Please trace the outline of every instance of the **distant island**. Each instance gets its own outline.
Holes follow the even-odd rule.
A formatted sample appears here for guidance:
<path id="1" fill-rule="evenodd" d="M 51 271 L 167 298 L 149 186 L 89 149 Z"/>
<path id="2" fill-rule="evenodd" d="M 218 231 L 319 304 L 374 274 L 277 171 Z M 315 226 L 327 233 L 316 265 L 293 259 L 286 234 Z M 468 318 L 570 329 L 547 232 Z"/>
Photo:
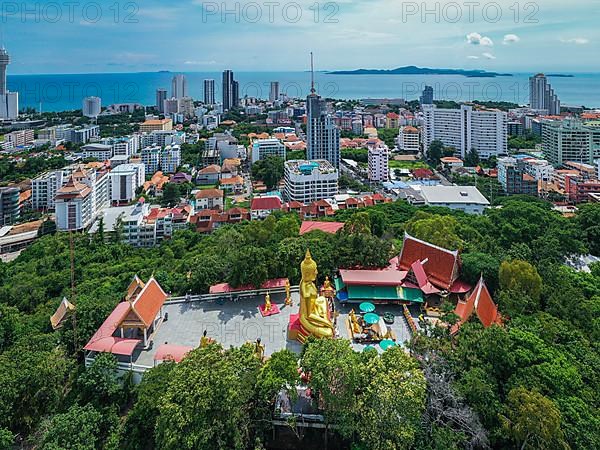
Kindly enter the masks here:
<path id="1" fill-rule="evenodd" d="M 488 72 L 484 70 L 447 69 L 440 69 L 422 68 L 414 66 L 407 66 L 389 70 L 381 69 L 359 69 L 351 71 L 335 71 L 327 72 L 328 74 L 339 75 L 457 75 L 475 78 L 488 78 L 504 76 L 514 76 L 511 74 L 505 74 L 493 72 Z"/>
<path id="2" fill-rule="evenodd" d="M 576 75 L 568 74 L 548 74 L 547 77 L 551 77 L 568 78 L 574 78 L 575 76 Z"/>

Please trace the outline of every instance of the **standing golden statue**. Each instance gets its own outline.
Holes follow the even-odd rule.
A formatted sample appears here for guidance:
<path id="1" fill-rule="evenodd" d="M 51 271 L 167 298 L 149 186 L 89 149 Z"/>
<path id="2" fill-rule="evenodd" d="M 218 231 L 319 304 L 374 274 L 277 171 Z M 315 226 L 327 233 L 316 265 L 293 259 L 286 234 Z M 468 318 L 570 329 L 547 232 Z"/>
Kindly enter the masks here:
<path id="1" fill-rule="evenodd" d="M 316 281 L 318 272 L 316 263 L 312 258 L 309 250 L 307 250 L 305 258 L 301 264 L 301 269 L 302 279 L 300 283 L 300 322 L 304 330 L 311 335 L 318 338 L 332 338 L 334 335 L 334 326 L 330 318 L 328 303 L 326 298 L 318 295 L 318 291 L 315 283 Z"/>
<path id="2" fill-rule="evenodd" d="M 270 312 L 272 308 L 271 297 L 270 299 L 270 295 L 267 291 L 267 293 L 265 297 L 265 302 L 263 311 L 266 312 Z"/>
<path id="3" fill-rule="evenodd" d="M 284 304 L 288 306 L 292 306 L 293 304 L 291 297 L 291 286 L 289 280 L 290 279 L 286 279 L 285 286 L 286 298 Z"/>

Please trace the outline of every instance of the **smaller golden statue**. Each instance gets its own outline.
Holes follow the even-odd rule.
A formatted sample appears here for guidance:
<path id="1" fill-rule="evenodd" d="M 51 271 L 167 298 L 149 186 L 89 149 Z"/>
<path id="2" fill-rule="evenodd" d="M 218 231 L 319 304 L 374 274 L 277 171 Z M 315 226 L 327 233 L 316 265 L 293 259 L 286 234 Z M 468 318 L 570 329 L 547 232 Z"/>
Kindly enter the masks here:
<path id="1" fill-rule="evenodd" d="M 204 330 L 203 335 L 201 338 L 200 343 L 200 348 L 204 348 L 208 346 L 211 342 L 211 339 L 207 337 L 207 330 Z"/>
<path id="2" fill-rule="evenodd" d="M 293 304 L 291 297 L 291 292 L 290 294 L 291 289 L 291 285 L 290 284 L 289 279 L 286 279 L 285 288 L 286 294 L 285 305 L 290 306 L 294 305 Z"/>
<path id="3" fill-rule="evenodd" d="M 352 328 L 352 332 L 355 334 L 359 334 L 363 331 L 359 324 L 354 309 L 351 309 L 349 316 L 351 323 Z"/>
<path id="4" fill-rule="evenodd" d="M 326 276 L 326 278 L 323 287 L 326 290 L 331 290 L 332 288 L 332 286 L 330 281 L 329 276 Z"/>
<path id="5" fill-rule="evenodd" d="M 272 307 L 270 295 L 268 292 L 265 297 L 265 302 L 263 311 L 266 313 L 271 311 Z"/>
<path id="6" fill-rule="evenodd" d="M 264 357 L 265 349 L 265 345 L 261 343 L 261 337 L 256 340 L 254 351 L 255 356 L 259 358 L 262 361 Z"/>

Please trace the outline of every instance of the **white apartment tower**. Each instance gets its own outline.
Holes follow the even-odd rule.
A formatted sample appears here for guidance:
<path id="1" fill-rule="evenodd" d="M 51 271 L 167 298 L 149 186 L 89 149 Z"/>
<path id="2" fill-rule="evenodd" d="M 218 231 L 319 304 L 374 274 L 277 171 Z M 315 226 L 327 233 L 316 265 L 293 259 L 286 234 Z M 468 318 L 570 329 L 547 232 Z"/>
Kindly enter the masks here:
<path id="1" fill-rule="evenodd" d="M 82 106 L 82 112 L 84 117 L 92 118 L 96 118 L 100 115 L 101 109 L 101 100 L 99 97 L 91 96 L 92 97 L 87 97 L 83 99 Z"/>
<path id="2" fill-rule="evenodd" d="M 10 57 L 4 46 L 0 50 L 0 119 L 7 119 L 12 120 L 17 119 L 19 109 L 18 92 L 9 92 L 7 88 L 7 79 L 6 75 L 8 66 L 10 62 Z"/>
<path id="3" fill-rule="evenodd" d="M 188 95 L 187 79 L 184 74 L 179 74 L 174 76 L 172 80 L 172 97 L 177 99 L 189 96 Z"/>
<path id="4" fill-rule="evenodd" d="M 433 105 L 423 105 L 424 120 L 423 135 L 424 149 L 426 153 L 430 144 L 434 140 L 440 140 L 445 146 L 454 148 L 458 157 L 464 159 L 471 149 L 475 149 L 482 159 L 487 159 L 491 157 L 507 154 L 508 148 L 508 137 L 507 133 L 508 121 L 507 113 L 502 111 L 483 108 L 477 105 L 462 104 L 460 109 L 440 109 Z"/>
<path id="5" fill-rule="evenodd" d="M 387 182 L 389 178 L 389 150 L 387 146 L 379 146 L 368 148 L 368 177 L 371 182 Z"/>

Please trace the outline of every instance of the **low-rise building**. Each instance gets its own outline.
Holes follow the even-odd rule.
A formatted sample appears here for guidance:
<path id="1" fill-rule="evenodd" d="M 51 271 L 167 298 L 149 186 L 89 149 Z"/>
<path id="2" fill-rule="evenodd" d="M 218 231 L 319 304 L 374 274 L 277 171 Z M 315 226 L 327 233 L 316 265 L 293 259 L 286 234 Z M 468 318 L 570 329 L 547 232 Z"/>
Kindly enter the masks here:
<path id="1" fill-rule="evenodd" d="M 263 219 L 265 218 L 274 212 L 282 209 L 283 203 L 278 196 L 266 196 L 262 197 L 257 197 L 253 198 L 251 205 L 251 216 L 252 220 Z"/>
<path id="2" fill-rule="evenodd" d="M 396 143 L 398 150 L 405 152 L 414 153 L 420 153 L 420 134 L 418 129 L 412 126 L 407 126 L 402 128 L 401 128 L 397 138 Z"/>
<path id="3" fill-rule="evenodd" d="M 220 178 L 219 183 L 220 187 L 226 192 L 236 194 L 240 194 L 244 192 L 244 184 L 245 182 L 243 177 L 238 175 L 233 177 L 227 178 Z"/>
<path id="4" fill-rule="evenodd" d="M 81 149 L 81 157 L 84 159 L 94 159 L 98 161 L 105 161 L 110 159 L 113 155 L 113 147 L 110 145 L 96 143 L 92 144 L 84 145 Z"/>
<path id="5" fill-rule="evenodd" d="M 219 189 L 204 189 L 198 191 L 195 195 L 194 209 L 197 210 L 211 209 L 215 209 L 222 210 L 224 207 L 224 191 Z"/>
<path id="6" fill-rule="evenodd" d="M 197 183 L 203 185 L 214 185 L 218 183 L 221 178 L 221 166 L 216 164 L 212 164 L 205 167 L 198 172 L 196 179 Z"/>
<path id="7" fill-rule="evenodd" d="M 507 194 L 517 194 L 538 195 L 538 180 L 525 171 L 525 162 L 512 157 L 504 157 L 497 160 L 498 174 L 498 181 L 502 186 L 504 190 Z"/>
<path id="8" fill-rule="evenodd" d="M 168 131 L 173 129 L 173 121 L 169 117 L 164 119 L 156 119 L 146 120 L 144 123 L 140 124 L 140 132 L 144 133 L 149 133 L 153 131 Z"/>
<path id="9" fill-rule="evenodd" d="M 420 191 L 426 205 L 444 207 L 465 212 L 471 214 L 482 214 L 485 209 L 490 206 L 490 202 L 486 199 L 476 187 L 470 186 L 445 186 L 439 185 L 437 186 L 421 186 Z"/>
<path id="10" fill-rule="evenodd" d="M 261 139 L 255 140 L 252 144 L 252 163 L 254 163 L 269 156 L 274 156 L 279 157 L 285 160 L 286 154 L 286 147 L 279 139 L 271 138 L 269 139 Z"/>

